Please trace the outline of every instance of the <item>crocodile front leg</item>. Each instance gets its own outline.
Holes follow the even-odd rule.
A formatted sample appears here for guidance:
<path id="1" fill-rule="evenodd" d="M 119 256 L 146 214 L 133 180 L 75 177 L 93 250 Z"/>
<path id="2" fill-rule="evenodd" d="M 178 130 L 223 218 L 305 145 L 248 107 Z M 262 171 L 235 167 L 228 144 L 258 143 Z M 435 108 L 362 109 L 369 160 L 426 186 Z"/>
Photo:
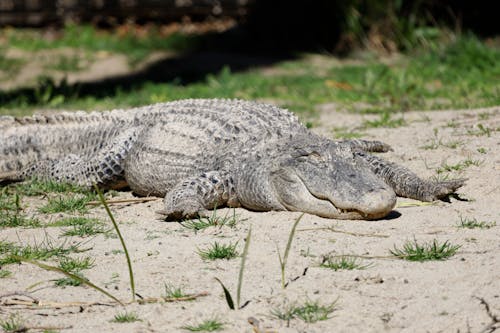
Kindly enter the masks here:
<path id="1" fill-rule="evenodd" d="M 389 162 L 378 157 L 368 154 L 363 151 L 354 152 L 356 160 L 368 166 L 374 173 L 382 178 L 390 186 L 391 186 L 397 195 L 428 202 L 444 198 L 465 184 L 466 179 L 459 179 L 447 181 L 438 181 L 434 182 L 422 179 L 406 168 L 391 162 Z"/>
<path id="2" fill-rule="evenodd" d="M 166 194 L 164 201 L 164 210 L 158 212 L 159 214 L 164 215 L 166 220 L 175 220 L 185 218 L 190 218 L 207 215 L 207 210 L 226 205 L 233 207 L 238 207 L 239 203 L 236 197 L 232 180 L 230 176 L 224 176 L 216 170 L 204 173 L 197 177 L 190 177 L 181 182 Z"/>

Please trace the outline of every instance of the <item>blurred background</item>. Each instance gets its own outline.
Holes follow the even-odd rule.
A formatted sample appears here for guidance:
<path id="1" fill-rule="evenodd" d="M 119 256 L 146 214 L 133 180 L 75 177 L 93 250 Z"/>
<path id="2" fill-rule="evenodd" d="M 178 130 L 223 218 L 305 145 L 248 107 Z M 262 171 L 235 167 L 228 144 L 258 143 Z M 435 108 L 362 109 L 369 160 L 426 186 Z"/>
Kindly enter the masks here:
<path id="1" fill-rule="evenodd" d="M 263 100 L 291 108 L 313 125 L 316 112 L 324 103 L 335 103 L 339 108 L 355 112 L 378 113 L 387 118 L 393 111 L 499 105 L 500 60 L 497 13 L 489 1 L 406 1 L 400 0 L 378 1 L 217 0 L 0 0 L 0 114 L 28 114 L 41 109 L 106 109 L 133 106 L 190 97 L 225 97 Z"/>

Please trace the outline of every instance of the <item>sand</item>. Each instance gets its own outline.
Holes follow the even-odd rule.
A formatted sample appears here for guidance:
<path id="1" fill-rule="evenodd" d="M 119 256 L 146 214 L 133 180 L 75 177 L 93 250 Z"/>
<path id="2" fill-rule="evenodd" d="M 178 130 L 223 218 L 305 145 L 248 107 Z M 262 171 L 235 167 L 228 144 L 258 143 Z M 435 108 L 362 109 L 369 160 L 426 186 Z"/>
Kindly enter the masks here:
<path id="1" fill-rule="evenodd" d="M 112 206 L 132 257 L 137 293 L 143 297 L 161 297 L 164 293 L 164 284 L 169 283 L 191 294 L 207 292 L 207 296 L 190 301 L 148 304 L 63 306 L 59 308 L 26 307 L 5 304 L 16 297 L 0 298 L 0 318 L 5 319 L 16 312 L 27 327 L 44 327 L 66 332 L 187 332 L 180 327 L 216 317 L 225 324 L 222 332 L 481 332 L 496 326 L 482 301 L 489 305 L 491 315 L 500 316 L 500 108 L 402 113 L 406 124 L 395 128 L 358 128 L 371 117 L 341 112 L 332 105 L 323 105 L 314 131 L 332 137 L 338 127 L 363 133 L 365 138 L 381 140 L 392 145 L 395 151 L 384 154 L 387 159 L 405 165 L 424 177 L 436 176 L 439 167 L 461 163 L 472 164 L 459 170 L 443 173 L 453 177 L 468 177 L 467 184 L 459 190 L 459 199 L 422 206 L 410 199 L 398 198 L 398 207 L 389 217 L 376 221 L 332 220 L 305 214 L 299 224 L 291 248 L 286 269 L 287 289 L 282 289 L 277 248 L 283 253 L 292 224 L 302 214 L 294 212 L 253 212 L 243 209 L 234 210 L 239 220 L 235 227 L 212 227 L 195 233 L 178 223 L 159 221 L 154 212 L 162 207 L 162 200 Z M 25 244 L 45 241 L 79 243 L 89 251 L 78 255 L 95 257 L 95 267 L 84 272 L 86 277 L 124 301 L 131 300 L 127 266 L 118 239 L 100 235 L 93 238 L 61 238 L 59 228 L 17 229 L 1 229 L 0 238 Z M 6 267 L 13 275 L 0 280 L 0 294 L 30 289 L 30 294 L 43 302 L 91 302 L 112 303 L 107 297 L 88 287 L 55 287 L 52 280 L 61 277 L 58 273 L 45 271 L 28 263 Z M 241 259 L 203 261 L 196 252 L 216 241 L 220 243 L 238 242 L 238 250 L 242 252 L 249 227 L 252 233 L 241 293 L 241 304 L 249 302 L 244 308 L 235 311 L 228 308 L 222 290 L 215 277 L 221 279 L 235 297 Z M 435 240 L 461 246 L 454 256 L 442 261 L 413 262 L 390 258 L 389 250 L 415 240 L 421 243 Z M 327 305 L 335 302 L 335 309 L 327 320 L 309 323 L 299 319 L 284 321 L 272 316 L 271 311 L 302 304 L 307 301 Z M 336 271 L 318 266 L 325 255 L 359 255 L 358 263 L 368 266 L 363 269 Z M 489 228 L 466 229 L 457 227 L 462 217 L 498 224 Z M 112 323 L 113 316 L 126 311 L 136 313 L 141 321 L 130 323 Z M 102 208 L 93 208 L 90 215 L 108 221 Z M 25 202 L 33 209 L 41 202 L 36 197 Z M 232 209 L 220 209 L 218 215 L 233 214 Z M 132 198 L 131 192 L 120 192 L 119 198 Z M 57 220 L 62 215 L 54 213 L 48 220 Z"/>

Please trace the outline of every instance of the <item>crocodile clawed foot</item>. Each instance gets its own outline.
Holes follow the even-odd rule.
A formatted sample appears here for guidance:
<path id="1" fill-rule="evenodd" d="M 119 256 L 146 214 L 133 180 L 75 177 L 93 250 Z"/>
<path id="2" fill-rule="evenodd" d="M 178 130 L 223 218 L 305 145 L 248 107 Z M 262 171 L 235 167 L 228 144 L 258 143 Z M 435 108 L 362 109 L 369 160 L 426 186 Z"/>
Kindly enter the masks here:
<path id="1" fill-rule="evenodd" d="M 165 209 L 157 211 L 156 212 L 160 217 L 161 220 L 171 221 L 178 220 L 189 219 L 208 216 L 208 211 L 197 202 L 188 202 L 184 201 L 181 206 L 180 204 L 176 207 L 169 207 L 166 205 Z"/>
<path id="2" fill-rule="evenodd" d="M 432 184 L 432 186 L 427 196 L 425 201 L 429 201 L 440 200 L 446 199 L 449 195 L 454 194 L 456 190 L 464 185 L 467 179 L 463 178 L 462 179 L 458 179 L 442 181 L 437 182 Z"/>

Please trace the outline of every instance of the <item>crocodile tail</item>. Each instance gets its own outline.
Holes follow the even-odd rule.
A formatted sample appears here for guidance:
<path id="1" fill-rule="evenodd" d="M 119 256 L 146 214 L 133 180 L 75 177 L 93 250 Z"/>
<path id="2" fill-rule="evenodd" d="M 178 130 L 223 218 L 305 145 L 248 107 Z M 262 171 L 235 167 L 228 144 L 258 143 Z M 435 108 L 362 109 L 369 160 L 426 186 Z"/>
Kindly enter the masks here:
<path id="1" fill-rule="evenodd" d="M 47 115 L 37 115 L 25 117 L 18 117 L 4 116 L 0 117 L 0 181 L 11 180 L 21 180 L 21 171 L 41 160 L 60 158 L 68 154 L 76 154 L 82 151 L 89 152 L 116 135 L 119 130 L 120 122 L 127 118 L 126 113 L 118 111 L 85 113 L 81 111 L 75 112 L 64 112 Z"/>

